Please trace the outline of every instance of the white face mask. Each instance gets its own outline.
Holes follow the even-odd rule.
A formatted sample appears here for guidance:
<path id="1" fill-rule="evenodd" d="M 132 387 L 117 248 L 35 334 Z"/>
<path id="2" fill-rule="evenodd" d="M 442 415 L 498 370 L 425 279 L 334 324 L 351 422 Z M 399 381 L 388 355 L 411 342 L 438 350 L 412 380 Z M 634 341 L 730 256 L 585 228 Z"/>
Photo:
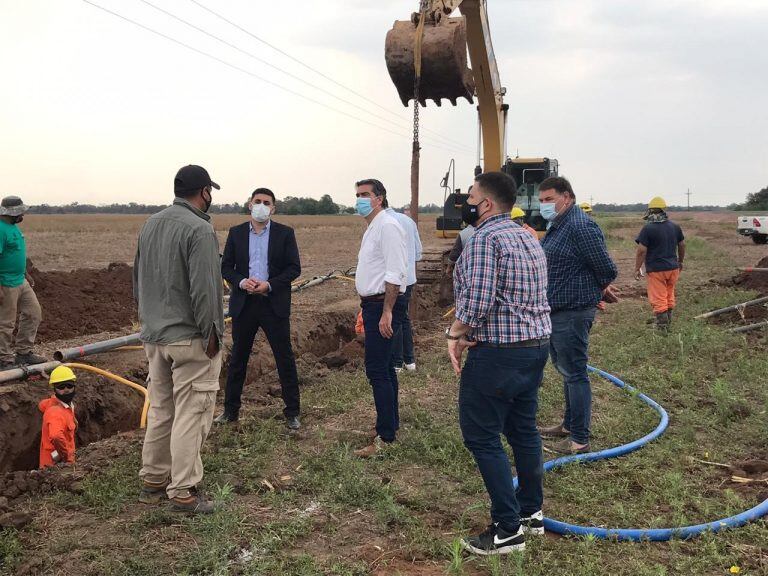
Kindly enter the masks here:
<path id="1" fill-rule="evenodd" d="M 258 222 L 265 222 L 270 219 L 271 212 L 270 208 L 264 204 L 252 204 L 251 214 L 252 218 Z"/>

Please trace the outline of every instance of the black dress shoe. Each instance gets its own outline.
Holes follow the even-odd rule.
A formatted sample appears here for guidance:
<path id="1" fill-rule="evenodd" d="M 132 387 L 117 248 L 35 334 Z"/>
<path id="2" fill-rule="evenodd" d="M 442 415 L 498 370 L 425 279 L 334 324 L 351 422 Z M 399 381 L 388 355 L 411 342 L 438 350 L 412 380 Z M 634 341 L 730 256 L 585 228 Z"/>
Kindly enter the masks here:
<path id="1" fill-rule="evenodd" d="M 291 430 L 296 430 L 300 429 L 301 426 L 300 421 L 298 416 L 294 416 L 292 417 L 286 417 L 286 426 Z"/>
<path id="2" fill-rule="evenodd" d="M 235 415 L 230 414 L 225 411 L 220 415 L 214 419 L 214 423 L 220 425 L 233 423 L 238 421 L 239 417 Z"/>

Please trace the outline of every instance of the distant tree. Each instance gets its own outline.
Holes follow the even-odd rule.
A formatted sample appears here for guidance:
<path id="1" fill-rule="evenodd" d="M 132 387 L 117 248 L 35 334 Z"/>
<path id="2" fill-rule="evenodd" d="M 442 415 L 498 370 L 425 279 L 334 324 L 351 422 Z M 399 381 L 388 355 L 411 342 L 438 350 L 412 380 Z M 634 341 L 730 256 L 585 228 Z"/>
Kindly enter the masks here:
<path id="1" fill-rule="evenodd" d="M 748 194 L 745 204 L 740 205 L 739 210 L 754 210 L 759 211 L 768 210 L 768 187 L 766 187 L 757 192 Z"/>

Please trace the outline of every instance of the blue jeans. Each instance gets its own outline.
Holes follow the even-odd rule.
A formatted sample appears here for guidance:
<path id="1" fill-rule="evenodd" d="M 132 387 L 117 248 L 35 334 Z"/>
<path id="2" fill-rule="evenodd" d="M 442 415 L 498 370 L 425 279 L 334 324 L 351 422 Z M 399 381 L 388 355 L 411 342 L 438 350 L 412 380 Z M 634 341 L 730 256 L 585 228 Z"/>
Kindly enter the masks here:
<path id="1" fill-rule="evenodd" d="M 528 516 L 542 509 L 543 499 L 543 464 L 541 440 L 536 424 L 539 391 L 548 354 L 548 345 L 525 348 L 503 348 L 477 347 L 470 349 L 462 371 L 459 398 L 459 421 L 465 444 L 475 459 L 491 501 L 491 516 L 493 521 L 502 523 L 510 529 L 516 529 L 521 516 Z M 511 466 L 500 439 L 502 433 L 513 450 L 519 482 L 518 491 L 514 490 Z"/>
<path id="2" fill-rule="evenodd" d="M 580 310 L 569 310 L 559 311 L 551 313 L 552 329 L 550 352 L 553 365 L 563 377 L 563 384 L 565 403 L 563 427 L 570 431 L 572 441 L 581 444 L 588 444 L 590 436 L 591 408 L 591 386 L 587 371 L 589 335 L 595 316 L 595 308 Z"/>
<path id="3" fill-rule="evenodd" d="M 376 423 L 376 432 L 384 442 L 394 442 L 399 426 L 399 415 L 398 382 L 392 361 L 393 339 L 384 338 L 379 331 L 379 323 L 383 310 L 384 301 L 367 301 L 361 303 L 365 334 L 365 361 L 366 375 L 371 385 L 377 414 Z M 405 298 L 401 294 L 393 307 L 392 318 L 392 328 L 394 332 L 400 331 L 406 307 Z"/>
<path id="4" fill-rule="evenodd" d="M 393 339 L 393 352 L 392 359 L 394 366 L 399 368 L 406 364 L 410 364 L 415 363 L 414 347 L 411 320 L 409 312 L 411 296 L 415 285 L 409 285 L 404 294 L 406 304 L 405 315 L 402 324 L 402 328 L 395 333 Z"/>

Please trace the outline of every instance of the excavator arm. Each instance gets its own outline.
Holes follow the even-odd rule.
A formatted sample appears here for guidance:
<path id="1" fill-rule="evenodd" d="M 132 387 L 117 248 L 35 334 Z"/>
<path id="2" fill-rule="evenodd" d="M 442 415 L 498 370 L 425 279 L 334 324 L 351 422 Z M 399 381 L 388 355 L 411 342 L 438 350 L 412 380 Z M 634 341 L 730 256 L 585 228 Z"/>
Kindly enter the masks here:
<path id="1" fill-rule="evenodd" d="M 471 103 L 473 95 L 477 95 L 483 143 L 484 171 L 499 171 L 505 162 L 505 116 L 504 94 L 492 45 L 485 0 L 421 0 L 419 12 L 412 15 L 411 21 L 397 21 L 387 36 L 385 53 L 388 70 L 405 106 L 414 96 L 415 68 L 415 49 L 419 21 L 424 18 L 421 54 L 420 103 L 426 105 L 426 99 L 431 99 L 439 106 L 442 98 L 448 98 L 455 106 L 457 97 L 466 97 Z M 456 8 L 460 10 L 462 17 L 449 17 Z M 467 67 L 466 50 L 468 49 L 472 70 Z"/>

